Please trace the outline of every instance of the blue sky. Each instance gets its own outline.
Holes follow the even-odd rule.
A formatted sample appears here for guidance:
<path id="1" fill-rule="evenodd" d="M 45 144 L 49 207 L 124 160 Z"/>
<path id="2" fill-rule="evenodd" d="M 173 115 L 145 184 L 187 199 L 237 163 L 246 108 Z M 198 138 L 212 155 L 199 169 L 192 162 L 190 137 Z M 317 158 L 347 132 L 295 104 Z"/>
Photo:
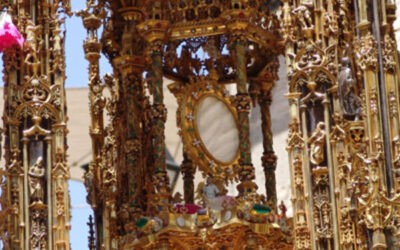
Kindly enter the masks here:
<path id="1" fill-rule="evenodd" d="M 92 210 L 86 202 L 86 192 L 83 183 L 75 181 L 69 181 L 69 187 L 71 202 L 72 211 L 71 212 L 72 215 L 71 224 L 70 241 L 72 249 L 79 250 L 88 249 L 88 231 L 89 229 L 87 225 L 89 215 L 92 214 Z"/>
<path id="2" fill-rule="evenodd" d="M 84 57 L 83 42 L 86 37 L 86 31 L 83 27 L 81 18 L 74 16 L 67 19 L 66 22 L 66 28 L 67 32 L 66 37 L 66 73 L 67 77 L 66 82 L 66 88 L 81 87 L 86 87 L 88 80 L 88 63 Z M 102 56 L 100 63 L 100 68 L 101 74 L 112 72 L 111 68 L 106 58 Z M 72 1 L 71 6 L 73 11 L 77 11 L 85 8 L 85 1 L 81 0 L 79 1 Z"/>

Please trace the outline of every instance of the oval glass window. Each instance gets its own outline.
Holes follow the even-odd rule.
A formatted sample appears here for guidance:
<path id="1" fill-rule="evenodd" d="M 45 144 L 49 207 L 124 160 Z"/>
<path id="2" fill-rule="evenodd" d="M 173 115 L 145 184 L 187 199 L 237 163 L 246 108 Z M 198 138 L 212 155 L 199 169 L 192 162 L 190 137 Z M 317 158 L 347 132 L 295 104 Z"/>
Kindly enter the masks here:
<path id="1" fill-rule="evenodd" d="M 215 97 L 207 95 L 200 100 L 197 107 L 196 120 L 197 130 L 202 143 L 209 155 L 210 156 L 220 163 L 224 164 L 228 164 L 236 158 L 238 151 L 239 143 L 238 130 L 235 118 L 233 114 L 226 103 Z"/>

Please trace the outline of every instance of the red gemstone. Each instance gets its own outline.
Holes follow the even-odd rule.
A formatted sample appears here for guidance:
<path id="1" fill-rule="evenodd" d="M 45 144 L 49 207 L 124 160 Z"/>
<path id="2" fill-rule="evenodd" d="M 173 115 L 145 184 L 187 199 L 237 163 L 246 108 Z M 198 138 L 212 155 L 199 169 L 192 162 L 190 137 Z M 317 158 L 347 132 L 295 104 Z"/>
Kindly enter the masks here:
<path id="1" fill-rule="evenodd" d="M 245 16 L 243 12 L 240 12 L 239 15 L 240 18 L 244 18 Z"/>

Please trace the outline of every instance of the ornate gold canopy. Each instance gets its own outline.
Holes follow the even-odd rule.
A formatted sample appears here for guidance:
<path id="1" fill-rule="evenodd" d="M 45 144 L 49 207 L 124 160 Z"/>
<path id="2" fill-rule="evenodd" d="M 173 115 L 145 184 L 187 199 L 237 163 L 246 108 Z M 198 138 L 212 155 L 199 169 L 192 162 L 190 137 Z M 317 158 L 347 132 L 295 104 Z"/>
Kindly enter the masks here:
<path id="1" fill-rule="evenodd" d="M 86 8 L 76 13 L 82 20 L 87 33 L 83 48 L 89 64 L 89 96 L 93 158 L 85 174 L 88 201 L 94 209 L 94 222 L 88 244 L 91 249 L 384 249 L 400 248 L 399 137 L 399 61 L 392 27 L 395 17 L 394 1 L 318 0 L 173 0 L 169 1 L 153 0 L 86 0 Z M 27 39 L 23 50 L 7 49 L 4 54 L 6 87 L 5 100 L 5 145 L 6 168 L 0 172 L 2 187 L 1 212 L 8 216 L 0 225 L 1 239 L 9 249 L 68 249 L 69 205 L 67 190 L 68 168 L 65 163 L 66 111 L 64 93 L 64 62 L 63 39 L 60 35 L 61 15 L 70 14 L 69 1 L 3 1 L 1 6 L 7 6 Z M 285 204 L 277 202 L 275 171 L 277 159 L 273 147 L 270 110 L 271 92 L 278 77 L 279 55 L 284 55 L 286 60 L 289 110 L 290 116 L 287 146 L 290 174 L 293 218 L 287 218 Z M 174 83 L 168 86 L 178 102 L 177 125 L 183 145 L 183 161 L 180 167 L 183 179 L 183 195 L 171 192 L 166 166 L 165 125 L 168 111 L 164 103 L 164 77 L 172 79 Z M 253 165 L 249 114 L 255 104 L 260 106 L 263 141 L 262 166 Z M 263 167 L 266 193 L 260 194 L 255 179 L 256 167 Z M 102 53 L 113 67 L 113 73 L 102 76 L 98 65 Z M 235 185 L 238 192 L 228 192 L 228 185 Z M 206 135 L 205 128 L 216 134 Z M 210 107 L 220 110 L 213 113 Z"/>

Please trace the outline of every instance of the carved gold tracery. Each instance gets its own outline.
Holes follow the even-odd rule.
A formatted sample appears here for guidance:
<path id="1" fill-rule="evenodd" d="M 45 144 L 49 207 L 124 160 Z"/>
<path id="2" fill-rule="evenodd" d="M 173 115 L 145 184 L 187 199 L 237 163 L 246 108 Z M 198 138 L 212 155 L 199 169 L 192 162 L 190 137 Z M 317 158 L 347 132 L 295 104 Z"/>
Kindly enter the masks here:
<path id="1" fill-rule="evenodd" d="M 26 39 L 23 48 L 13 47 L 5 50 L 3 55 L 5 90 L 5 100 L 4 121 L 6 172 L 2 191 L 2 211 L 6 214 L 0 235 L 6 249 L 32 249 L 36 248 L 45 249 L 69 249 L 70 210 L 68 189 L 69 169 L 66 163 L 66 115 L 64 89 L 65 76 L 63 23 L 65 14 L 71 14 L 68 1 L 38 1 L 36 11 L 30 8 L 27 1 L 18 2 L 2 1 L 1 7 L 6 8 L 13 17 L 13 20 Z M 47 18 L 37 18 L 42 16 Z"/>

